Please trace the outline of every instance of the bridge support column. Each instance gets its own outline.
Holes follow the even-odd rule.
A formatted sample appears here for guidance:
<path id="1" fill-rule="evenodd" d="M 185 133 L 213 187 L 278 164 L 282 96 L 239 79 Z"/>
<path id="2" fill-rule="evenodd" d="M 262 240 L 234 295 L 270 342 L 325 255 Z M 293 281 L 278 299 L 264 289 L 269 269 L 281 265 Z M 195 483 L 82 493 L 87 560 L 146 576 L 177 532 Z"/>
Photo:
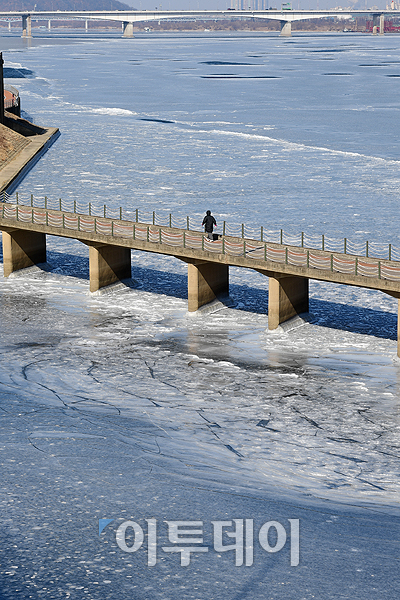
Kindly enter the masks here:
<path id="1" fill-rule="evenodd" d="M 94 292 L 104 287 L 121 280 L 131 278 L 131 251 L 129 248 L 86 242 L 89 247 L 89 264 L 90 286 L 90 292 Z"/>
<path id="2" fill-rule="evenodd" d="M 291 36 L 291 32 L 292 30 L 290 21 L 285 21 L 281 20 L 280 23 L 281 28 L 280 32 L 280 36 L 289 37 Z"/>
<path id="3" fill-rule="evenodd" d="M 46 238 L 45 234 L 36 232 L 14 229 L 10 229 L 2 232 L 4 276 L 7 277 L 13 272 L 19 270 L 38 264 L 46 262 Z"/>
<path id="4" fill-rule="evenodd" d="M 379 29 L 379 34 L 382 35 L 384 34 L 384 14 L 373 14 L 373 32 L 372 30 L 373 35 L 377 35 L 378 31 L 378 27 Z"/>
<path id="5" fill-rule="evenodd" d="M 31 38 L 32 36 L 32 23 L 30 14 L 25 16 L 22 16 L 22 37 Z"/>
<path id="6" fill-rule="evenodd" d="M 400 359 L 400 297 L 398 300 L 398 310 L 397 329 L 397 355 Z"/>
<path id="7" fill-rule="evenodd" d="M 268 323 L 269 330 L 274 330 L 282 323 L 299 314 L 309 310 L 309 282 L 308 278 L 293 276 L 279 278 L 269 277 Z"/>
<path id="8" fill-rule="evenodd" d="M 188 262 L 188 312 L 196 312 L 200 307 L 216 299 L 217 295 L 227 295 L 229 292 L 229 269 L 228 265 L 201 261 Z"/>
<path id="9" fill-rule="evenodd" d="M 123 22 L 123 37 L 129 38 L 133 37 L 134 26 L 133 22 Z"/>

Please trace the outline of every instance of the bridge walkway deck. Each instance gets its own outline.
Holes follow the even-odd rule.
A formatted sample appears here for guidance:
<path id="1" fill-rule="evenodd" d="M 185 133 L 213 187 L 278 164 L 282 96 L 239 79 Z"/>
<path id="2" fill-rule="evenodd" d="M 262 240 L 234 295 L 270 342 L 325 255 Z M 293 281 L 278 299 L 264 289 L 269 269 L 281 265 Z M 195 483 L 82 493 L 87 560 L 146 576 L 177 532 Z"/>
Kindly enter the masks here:
<path id="1" fill-rule="evenodd" d="M 312 279 L 378 290 L 400 299 L 400 261 L 384 259 L 269 242 L 261 240 L 217 235 L 215 241 L 210 240 L 201 232 L 188 229 L 145 223 L 11 203 L 7 202 L 0 205 L 0 228 L 3 232 L 3 247 L 4 275 L 8 276 L 13 271 L 46 261 L 46 234 L 76 239 L 89 246 L 90 290 L 95 291 L 114 282 L 130 276 L 131 266 L 130 249 L 175 256 L 188 264 L 188 310 L 193 311 L 229 290 L 229 266 L 251 268 L 269 277 L 269 328 L 274 329 L 281 323 L 295 315 L 308 310 L 308 281 Z"/>

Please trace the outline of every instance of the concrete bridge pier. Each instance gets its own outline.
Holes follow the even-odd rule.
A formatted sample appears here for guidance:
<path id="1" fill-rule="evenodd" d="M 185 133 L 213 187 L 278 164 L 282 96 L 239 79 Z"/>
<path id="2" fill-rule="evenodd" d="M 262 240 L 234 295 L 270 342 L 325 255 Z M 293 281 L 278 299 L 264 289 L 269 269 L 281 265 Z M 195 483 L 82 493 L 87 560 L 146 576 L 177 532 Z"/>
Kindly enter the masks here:
<path id="1" fill-rule="evenodd" d="M 292 22 L 288 21 L 281 20 L 280 23 L 281 28 L 280 32 L 280 36 L 287 37 L 291 37 L 292 33 L 291 34 L 292 30 L 291 23 Z"/>
<path id="2" fill-rule="evenodd" d="M 384 14 L 373 14 L 373 35 L 377 35 L 378 29 L 379 27 L 379 34 L 382 35 L 384 34 Z"/>
<path id="3" fill-rule="evenodd" d="M 385 293 L 398 300 L 397 324 L 397 355 L 400 359 L 400 293 L 398 292 L 389 292 L 386 290 L 381 290 Z"/>
<path id="4" fill-rule="evenodd" d="M 397 326 L 397 355 L 400 359 L 400 298 L 398 298 L 398 307 Z"/>
<path id="5" fill-rule="evenodd" d="M 268 326 L 269 330 L 274 330 L 282 323 L 299 314 L 309 311 L 309 279 L 304 277 L 292 276 L 273 277 L 269 276 L 268 322 Z"/>
<path id="6" fill-rule="evenodd" d="M 124 20 L 123 25 L 123 37 L 128 38 L 129 38 L 133 37 L 134 25 L 134 23 L 132 22 L 125 22 Z"/>
<path id="7" fill-rule="evenodd" d="M 25 15 L 23 16 L 22 17 L 22 37 L 25 38 L 31 38 L 32 36 L 32 23 L 31 16 L 29 15 Z"/>
<path id="8" fill-rule="evenodd" d="M 188 261 L 184 260 L 188 263 L 188 312 L 196 312 L 200 307 L 215 300 L 218 295 L 227 295 L 229 292 L 229 269 L 228 265 L 198 260 Z"/>
<path id="9" fill-rule="evenodd" d="M 104 287 L 112 284 L 123 279 L 131 278 L 131 249 L 123 247 L 116 246 L 93 242 L 85 242 L 89 247 L 89 264 L 90 292 L 95 292 Z"/>
<path id="10" fill-rule="evenodd" d="M 13 272 L 19 270 L 38 264 L 46 262 L 46 235 L 42 233 L 17 229 L 8 228 L 2 230 L 3 260 L 4 272 L 4 276 L 7 277 Z"/>

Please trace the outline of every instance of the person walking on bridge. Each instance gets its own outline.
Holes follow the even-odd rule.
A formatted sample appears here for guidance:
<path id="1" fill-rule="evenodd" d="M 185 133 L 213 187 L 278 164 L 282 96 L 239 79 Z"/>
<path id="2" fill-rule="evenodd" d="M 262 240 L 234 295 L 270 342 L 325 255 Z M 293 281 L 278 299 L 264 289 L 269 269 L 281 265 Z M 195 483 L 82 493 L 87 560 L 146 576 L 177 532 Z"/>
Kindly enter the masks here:
<path id="1" fill-rule="evenodd" d="M 206 215 L 202 221 L 202 225 L 204 225 L 205 229 L 205 233 L 207 233 L 207 237 L 212 241 L 214 241 L 213 230 L 214 226 L 217 227 L 217 224 L 215 219 L 212 215 L 210 210 L 207 210 Z"/>

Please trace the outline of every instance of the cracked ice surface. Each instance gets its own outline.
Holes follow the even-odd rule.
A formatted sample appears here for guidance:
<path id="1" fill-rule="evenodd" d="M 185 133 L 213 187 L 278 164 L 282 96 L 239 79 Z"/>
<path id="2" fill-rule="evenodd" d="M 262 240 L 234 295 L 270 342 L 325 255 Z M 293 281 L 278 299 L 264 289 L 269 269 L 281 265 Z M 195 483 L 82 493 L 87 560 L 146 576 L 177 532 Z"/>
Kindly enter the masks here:
<path id="1" fill-rule="evenodd" d="M 2 332 L 3 357 L 1 414 L 3 426 L 12 425 L 37 450 L 62 461 L 81 453 L 108 447 L 110 437 L 121 453 L 127 445 L 149 471 L 162 469 L 201 480 L 222 482 L 228 485 L 264 490 L 276 487 L 282 490 L 311 493 L 314 497 L 396 506 L 399 499 L 399 458 L 398 365 L 393 359 L 394 342 L 306 323 L 288 332 L 267 333 L 267 316 L 226 307 L 208 316 L 188 316 L 185 301 L 175 297 L 167 298 L 138 288 L 91 298 L 87 294 L 87 284 L 62 275 L 34 273 L 17 276 L 3 283 L 2 312 L 5 325 Z M 47 426 L 39 425 L 44 417 Z"/>
<path id="2" fill-rule="evenodd" d="M 170 297 L 148 291 L 152 285 L 90 297 L 87 281 L 66 275 L 53 263 L 58 273 L 25 272 L 3 281 L 1 300 L 2 313 L 0 396 L 2 475 L 0 491 L 2 546 L 0 550 L 0 587 L 3 600 L 49 599 L 136 600 L 198 599 L 303 600 L 340 598 L 364 600 L 366 596 L 397 600 L 399 579 L 396 574 L 399 459 L 398 363 L 393 360 L 396 344 L 392 340 L 314 324 L 329 317 L 315 301 L 313 321 L 287 332 L 266 333 L 267 319 L 264 313 L 225 308 L 211 315 L 188 316 L 180 288 L 170 281 Z M 301 519 L 301 557 L 299 567 L 289 568 L 287 550 L 266 557 L 256 552 L 253 568 L 235 567 L 231 557 L 214 553 L 210 519 L 253 518 L 256 529 L 271 518 L 287 526 L 287 518 Z M 157 518 L 160 547 L 167 542 L 161 528 L 166 519 L 203 520 L 206 554 L 193 555 L 189 568 L 159 552 L 157 567 L 148 567 L 143 549 L 133 555 L 120 552 L 115 542 L 115 528 L 122 520 L 133 519 L 145 527 L 145 518 Z M 232 273 L 232 296 L 239 306 L 252 291 L 256 305 L 265 292 L 263 279 Z M 97 525 L 101 517 L 115 520 L 97 540 Z M 148 281 L 154 283 L 152 258 L 146 259 Z M 181 268 L 171 261 L 170 267 L 177 279 Z"/>
<path id="3" fill-rule="evenodd" d="M 396 300 L 378 292 L 312 282 L 309 321 L 267 333 L 267 280 L 257 273 L 230 268 L 230 292 L 236 306 L 212 314 L 186 315 L 186 266 L 171 258 L 132 252 L 134 288 L 101 296 L 89 296 L 87 248 L 77 243 L 47 236 L 49 272 L 30 270 L 1 281 L 0 451 L 1 455 L 0 600 L 70 599 L 111 600 L 399 600 L 399 363 L 396 358 Z M 82 39 L 34 38 L 28 42 L 11 37 L 5 59 L 14 69 L 29 69 L 33 77 L 17 80 L 24 107 L 37 124 L 60 126 L 62 136 L 19 186 L 20 198 L 56 199 L 124 210 L 124 216 L 155 210 L 199 223 L 209 207 L 223 221 L 293 233 L 353 240 L 364 246 L 366 239 L 399 248 L 398 213 L 400 145 L 396 117 L 398 110 L 398 40 L 397 36 L 300 35 L 289 40 L 262 34 L 228 33 L 139 36 L 130 41 L 88 34 Z M 235 567 L 231 552 L 214 553 L 209 520 L 252 519 L 257 527 L 271 519 L 287 525 L 289 519 L 300 519 L 300 566 L 289 568 L 287 547 L 272 556 L 256 550 L 253 567 Z M 121 520 L 134 519 L 144 527 L 146 518 L 157 518 L 162 543 L 162 527 L 168 519 L 203 520 L 208 553 L 194 557 L 191 566 L 182 568 L 177 557 L 159 555 L 157 566 L 148 568 L 144 548 L 132 555 L 118 550 L 114 533 Z M 98 519 L 114 519 L 98 537 Z M 222 71 L 239 79 L 208 79 Z"/>

